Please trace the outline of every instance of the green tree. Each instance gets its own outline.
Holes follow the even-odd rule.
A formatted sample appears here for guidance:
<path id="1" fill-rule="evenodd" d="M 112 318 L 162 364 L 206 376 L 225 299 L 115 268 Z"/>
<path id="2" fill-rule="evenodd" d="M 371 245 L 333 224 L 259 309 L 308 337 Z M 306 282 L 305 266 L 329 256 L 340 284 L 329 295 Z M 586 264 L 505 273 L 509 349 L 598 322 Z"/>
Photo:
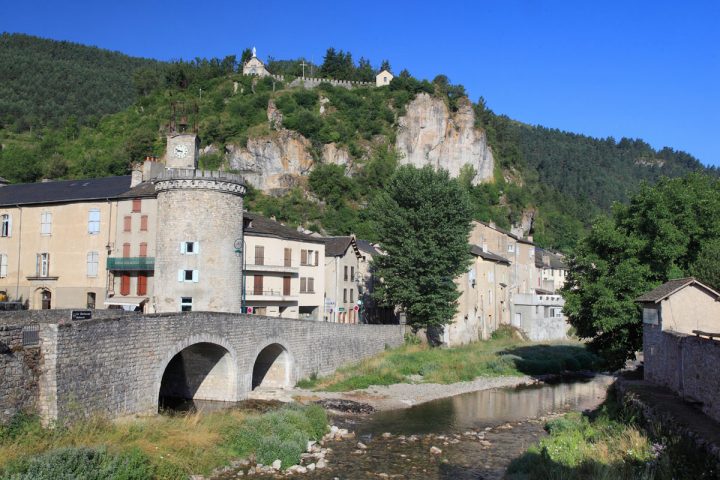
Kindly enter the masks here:
<path id="1" fill-rule="evenodd" d="M 634 299 L 665 281 L 687 275 L 694 270 L 711 275 L 712 271 L 708 263 L 717 260 L 711 255 L 719 250 L 716 239 L 720 236 L 720 181 L 709 176 L 698 174 L 691 174 L 685 177 L 673 179 L 662 179 L 654 188 L 644 184 L 628 205 L 615 205 L 612 218 L 600 218 L 593 226 L 588 236 L 581 241 L 574 255 L 570 257 L 568 278 L 563 293 L 566 300 L 565 311 L 571 324 L 576 328 L 579 336 L 590 339 L 589 347 L 604 357 L 612 368 L 619 368 L 642 347 L 642 328 L 640 310 Z"/>
<path id="2" fill-rule="evenodd" d="M 717 260 L 720 258 L 720 239 L 712 239 L 705 243 L 702 247 L 695 262 L 691 268 L 691 274 L 701 281 L 716 289 L 720 289 L 720 261 Z"/>
<path id="3" fill-rule="evenodd" d="M 356 186 L 353 180 L 345 175 L 345 170 L 343 166 L 333 164 L 317 165 L 312 171 L 309 177 L 309 183 L 310 187 L 315 194 L 323 200 L 336 207 L 343 205 L 346 199 L 350 199 L 355 196 Z"/>
<path id="4" fill-rule="evenodd" d="M 468 196 L 456 180 L 450 178 L 446 170 L 435 171 L 430 165 L 420 169 L 407 165 L 399 168 L 389 182 L 385 190 L 378 194 L 371 203 L 369 215 L 387 255 L 376 257 L 373 261 L 377 276 L 382 279 L 375 293 L 376 300 L 387 306 L 397 305 L 406 313 L 408 324 L 415 328 L 426 328 L 428 339 L 432 345 L 439 345 L 439 335 L 446 324 L 450 323 L 457 310 L 458 291 L 453 280 L 466 269 L 470 259 L 468 244 L 471 215 Z"/>

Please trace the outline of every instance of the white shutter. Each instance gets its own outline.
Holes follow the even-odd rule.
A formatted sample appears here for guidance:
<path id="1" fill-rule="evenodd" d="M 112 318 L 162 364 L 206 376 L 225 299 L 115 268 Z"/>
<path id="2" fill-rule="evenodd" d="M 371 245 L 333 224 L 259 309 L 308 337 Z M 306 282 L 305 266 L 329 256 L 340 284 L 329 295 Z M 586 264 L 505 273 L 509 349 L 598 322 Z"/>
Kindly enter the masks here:
<path id="1" fill-rule="evenodd" d="M 201 253 L 200 252 L 200 245 L 198 241 L 195 241 L 194 244 L 194 252 L 197 254 Z"/>
<path id="2" fill-rule="evenodd" d="M 184 242 L 180 242 L 180 252 L 184 254 L 186 253 L 186 243 Z"/>
<path id="3" fill-rule="evenodd" d="M 8 215 L 8 229 L 7 231 L 8 237 L 12 235 L 12 216 L 10 215 Z"/>
<path id="4" fill-rule="evenodd" d="M 41 272 L 41 254 L 36 254 L 36 276 L 40 276 Z"/>
<path id="5" fill-rule="evenodd" d="M 199 271 L 197 270 L 193 270 L 192 276 L 193 280 L 191 280 L 195 283 L 197 283 L 199 280 Z"/>
<path id="6" fill-rule="evenodd" d="M 179 282 L 183 282 L 184 280 L 184 270 L 180 269 L 182 270 L 178 270 L 178 280 Z"/>

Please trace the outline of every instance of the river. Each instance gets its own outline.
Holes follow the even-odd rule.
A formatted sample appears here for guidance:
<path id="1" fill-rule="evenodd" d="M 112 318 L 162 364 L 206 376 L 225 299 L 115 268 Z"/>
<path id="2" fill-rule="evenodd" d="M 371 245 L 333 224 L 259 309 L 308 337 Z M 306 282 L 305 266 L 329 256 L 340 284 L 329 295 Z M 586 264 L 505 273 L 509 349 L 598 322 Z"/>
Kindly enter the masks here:
<path id="1" fill-rule="evenodd" d="M 405 409 L 378 412 L 367 416 L 337 416 L 332 419 L 334 424 L 356 433 L 358 438 L 327 443 L 332 450 L 327 456 L 328 467 L 299 475 L 277 475 L 283 478 L 330 480 L 346 480 L 381 478 L 434 480 L 439 479 L 501 479 L 509 463 L 545 434 L 543 427 L 547 416 L 595 408 L 605 399 L 608 386 L 614 381 L 612 376 L 599 375 L 594 378 L 567 382 L 472 392 L 426 403 Z M 238 478 L 240 471 L 222 474 L 221 479 Z M 441 453 L 431 453 L 431 447 L 439 449 Z M 359 441 L 368 448 L 358 448 Z"/>

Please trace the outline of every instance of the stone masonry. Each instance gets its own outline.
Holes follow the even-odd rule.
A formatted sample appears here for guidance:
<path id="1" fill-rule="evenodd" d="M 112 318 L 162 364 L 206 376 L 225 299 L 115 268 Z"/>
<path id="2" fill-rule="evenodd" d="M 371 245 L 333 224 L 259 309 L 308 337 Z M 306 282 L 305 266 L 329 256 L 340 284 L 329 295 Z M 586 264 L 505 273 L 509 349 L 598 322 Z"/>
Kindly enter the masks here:
<path id="1" fill-rule="evenodd" d="M 695 401 L 701 402 L 703 412 L 720 422 L 720 399 L 717 394 L 720 390 L 720 378 L 717 374 L 717 366 L 720 362 L 720 341 L 669 331 L 661 331 L 659 325 L 643 324 L 644 364 L 644 378 L 658 385 L 666 386 L 676 392 L 682 397 Z"/>
<path id="2" fill-rule="evenodd" d="M 39 347 L 23 347 L 23 325 L 4 325 L 0 322 L 0 425 L 5 423 L 20 411 L 35 411 L 38 394 L 39 360 Z"/>
<path id="3" fill-rule="evenodd" d="M 133 414 L 156 414 L 163 373 L 174 356 L 192 345 L 209 344 L 224 352 L 232 359 L 232 368 L 223 367 L 231 391 L 222 400 L 243 400 L 252 389 L 253 369 L 260 353 L 270 345 L 282 347 L 287 354 L 289 369 L 287 384 L 294 385 L 299 379 L 315 374 L 322 375 L 330 373 L 343 364 L 356 361 L 383 351 L 388 346 L 399 346 L 403 341 L 402 325 L 351 325 L 224 313 L 192 312 L 159 314 L 84 321 L 61 324 L 54 323 L 42 324 L 40 335 L 43 365 L 40 381 L 39 410 L 44 422 L 61 421 L 85 415 L 98 414 L 113 418 Z"/>

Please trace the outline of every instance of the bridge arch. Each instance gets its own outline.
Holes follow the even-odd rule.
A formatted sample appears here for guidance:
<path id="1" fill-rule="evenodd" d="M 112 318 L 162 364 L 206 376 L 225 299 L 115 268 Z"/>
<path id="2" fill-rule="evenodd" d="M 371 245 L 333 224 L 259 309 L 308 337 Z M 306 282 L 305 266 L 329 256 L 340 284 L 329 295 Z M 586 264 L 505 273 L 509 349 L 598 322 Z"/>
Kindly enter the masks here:
<path id="1" fill-rule="evenodd" d="M 161 398 L 193 400 L 234 401 L 239 400 L 238 389 L 238 363 L 236 350 L 225 339 L 212 335 L 194 335 L 173 346 L 161 363 L 156 374 L 155 398 L 159 406 Z"/>
<path id="2" fill-rule="evenodd" d="M 285 346 L 288 343 L 278 339 L 273 339 L 272 341 L 264 343 L 255 353 L 253 357 L 251 384 L 251 391 L 260 388 L 286 388 L 292 386 L 295 380 L 294 369 L 294 359 L 289 349 Z"/>

